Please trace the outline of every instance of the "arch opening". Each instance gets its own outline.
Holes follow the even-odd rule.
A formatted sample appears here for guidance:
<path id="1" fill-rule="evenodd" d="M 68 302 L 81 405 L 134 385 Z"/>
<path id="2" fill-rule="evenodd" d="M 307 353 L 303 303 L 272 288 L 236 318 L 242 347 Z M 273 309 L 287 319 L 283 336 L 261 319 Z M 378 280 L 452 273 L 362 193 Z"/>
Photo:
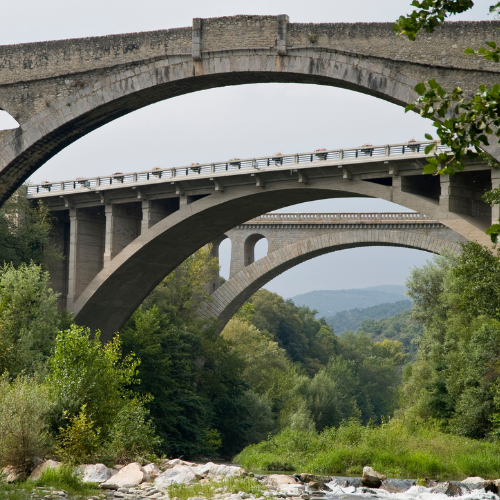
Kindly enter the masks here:
<path id="1" fill-rule="evenodd" d="M 263 235 L 259 234 L 254 234 L 247 237 L 244 244 L 244 267 L 254 263 L 256 259 L 256 251 L 255 253 L 257 243 L 263 240 L 267 240 Z"/>
<path id="2" fill-rule="evenodd" d="M 6 111 L 0 109 L 0 133 L 3 131 L 15 129 L 19 128 L 20 126 L 19 122 L 10 114 Z"/>

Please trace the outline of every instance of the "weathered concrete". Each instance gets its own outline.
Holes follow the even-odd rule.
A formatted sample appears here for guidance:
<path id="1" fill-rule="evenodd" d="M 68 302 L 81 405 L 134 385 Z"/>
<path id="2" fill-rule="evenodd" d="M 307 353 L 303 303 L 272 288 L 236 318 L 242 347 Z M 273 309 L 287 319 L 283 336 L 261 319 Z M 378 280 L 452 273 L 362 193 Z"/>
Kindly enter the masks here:
<path id="1" fill-rule="evenodd" d="M 403 106 L 415 99 L 414 85 L 418 82 L 435 78 L 448 88 L 459 85 L 467 92 L 475 90 L 480 83 L 489 85 L 497 82 L 500 69 L 496 64 L 477 57 L 465 57 L 462 50 L 469 46 L 479 47 L 487 40 L 497 38 L 499 22 L 465 22 L 447 23 L 432 34 L 422 33 L 415 43 L 394 35 L 391 23 L 321 24 L 289 24 L 287 16 L 236 16 L 211 19 L 196 19 L 191 27 L 152 32 L 6 46 L 0 47 L 0 107 L 10 113 L 21 125 L 17 130 L 0 132 L 0 202 L 4 201 L 28 176 L 55 154 L 85 134 L 121 116 L 157 101 L 200 90 L 231 85 L 270 82 L 291 82 L 335 86 L 362 92 Z M 487 148 L 490 153 L 500 159 L 498 144 Z"/>
<path id="2" fill-rule="evenodd" d="M 352 248 L 371 246 L 392 246 L 418 249 L 434 253 L 440 253 L 445 249 L 456 253 L 460 253 L 460 244 L 468 240 L 438 222 L 424 218 L 420 214 L 406 213 L 398 214 L 267 214 L 240 225 L 226 233 L 226 237 L 231 239 L 231 266 L 230 279 L 214 291 L 209 299 L 199 309 L 200 316 L 217 319 L 217 326 L 220 331 L 244 303 L 258 290 L 278 275 L 305 261 L 327 253 Z M 253 248 L 258 240 L 266 237 L 268 244 L 268 255 L 255 262 L 248 259 L 250 252 L 253 257 Z M 223 238 L 218 238 L 213 244 L 214 254 L 218 254 L 218 246 Z"/>

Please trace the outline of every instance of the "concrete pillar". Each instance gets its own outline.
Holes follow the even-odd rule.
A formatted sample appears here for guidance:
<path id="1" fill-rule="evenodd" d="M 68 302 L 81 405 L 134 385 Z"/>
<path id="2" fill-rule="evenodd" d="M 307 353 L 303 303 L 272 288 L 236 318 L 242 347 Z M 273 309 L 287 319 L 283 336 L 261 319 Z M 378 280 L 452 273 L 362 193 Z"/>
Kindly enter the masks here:
<path id="1" fill-rule="evenodd" d="M 236 233 L 231 235 L 231 251 L 230 274 L 230 279 L 239 272 L 245 267 L 244 258 L 244 237 Z"/>
<path id="2" fill-rule="evenodd" d="M 491 189 L 496 189 L 500 187 L 500 169 L 491 169 Z M 491 224 L 498 224 L 500 220 L 500 205 L 498 204 L 491 207 Z"/>
<path id="3" fill-rule="evenodd" d="M 60 294 L 58 298 L 58 306 L 59 310 L 67 308 L 68 278 L 69 245 L 70 227 L 69 212 L 67 210 L 63 211 L 51 212 L 54 219 L 51 230 L 50 239 L 50 245 L 64 257 L 48 263 L 48 268 L 51 280 L 49 285 L 56 293 Z"/>
<path id="4" fill-rule="evenodd" d="M 70 209 L 69 214 L 70 223 L 69 234 L 68 271 L 68 304 L 75 301 L 86 287 L 103 267 L 103 260 L 105 232 L 105 217 L 103 207 L 94 207 L 86 209 Z"/>
<path id="5" fill-rule="evenodd" d="M 142 205 L 142 214 L 141 233 L 147 229 L 148 229 L 166 217 L 179 209 L 179 198 L 171 198 L 155 200 L 143 200 Z"/>
<path id="6" fill-rule="evenodd" d="M 137 202 L 132 203 L 116 205 L 109 204 L 105 205 L 105 214 L 106 222 L 104 260 L 105 263 L 111 260 L 140 234 L 142 217 L 142 209 Z"/>

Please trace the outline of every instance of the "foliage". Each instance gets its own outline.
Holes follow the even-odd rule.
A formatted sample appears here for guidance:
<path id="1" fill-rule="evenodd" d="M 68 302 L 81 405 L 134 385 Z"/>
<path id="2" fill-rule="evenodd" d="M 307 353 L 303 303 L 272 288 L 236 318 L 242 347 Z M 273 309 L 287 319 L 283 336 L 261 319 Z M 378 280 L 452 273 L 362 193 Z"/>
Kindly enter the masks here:
<path id="1" fill-rule="evenodd" d="M 424 168 L 424 173 L 454 174 L 455 169 L 464 170 L 463 156 L 473 158 L 481 154 L 481 147 L 490 145 L 490 139 L 500 143 L 500 85 L 496 84 L 489 88 L 481 84 L 472 97 L 464 95 L 463 90 L 459 87 L 446 91 L 436 80 L 431 80 L 426 84 L 421 82 L 414 88 L 419 95 L 416 102 L 407 106 L 405 111 L 418 110 L 422 116 L 433 119 L 441 143 L 451 148 L 451 158 L 430 146 L 426 147 L 427 154 L 434 150 L 434 156 L 428 160 L 428 164 Z M 474 6 L 473 0 L 413 0 L 412 5 L 418 8 L 409 15 L 400 17 L 394 26 L 394 30 L 407 36 L 410 40 L 414 40 L 418 32 L 422 29 L 432 33 L 436 26 L 444 22 L 447 16 L 467 11 Z M 465 54 L 478 56 L 496 62 L 500 62 L 500 49 L 494 41 L 486 41 L 485 46 L 475 50 L 467 47 Z M 500 224 L 494 224 L 487 231 L 495 244 L 500 233 Z M 500 199 L 500 189 L 487 193 L 487 201 L 492 204 L 498 203 Z M 500 7 L 500 1 L 490 6 L 490 13 L 498 14 Z M 426 134 L 427 139 L 432 140 L 432 136 Z"/>
<path id="2" fill-rule="evenodd" d="M 414 415 L 426 419 L 433 418 L 445 430 L 473 438 L 483 438 L 496 431 L 494 416 L 497 411 L 496 392 L 499 385 L 497 361 L 500 355 L 500 324 L 498 320 L 499 296 L 497 284 L 500 269 L 497 258 L 486 248 L 474 243 L 466 243 L 460 257 L 436 257 L 422 269 L 413 271 L 407 283 L 409 294 L 414 298 L 416 309 L 415 316 L 427 327 L 420 342 L 417 359 L 413 366 L 406 371 L 401 400 L 405 415 Z"/>
<path id="3" fill-rule="evenodd" d="M 25 376 L 18 376 L 14 381 L 10 382 L 6 374 L 0 380 L 0 467 L 11 465 L 25 472 L 30 471 L 32 457 L 42 455 L 49 448 L 49 442 L 47 418 L 47 413 L 52 404 L 49 395 L 47 387 Z"/>
<path id="4" fill-rule="evenodd" d="M 50 237 L 53 221 L 46 206 L 40 202 L 34 206 L 26 199 L 27 189 L 23 185 L 0 209 L 0 263 L 10 263 L 15 267 L 32 262 L 39 265 L 49 265 L 62 257 L 58 250 L 51 245 Z"/>
<path id="5" fill-rule="evenodd" d="M 58 328 L 61 324 L 61 317 L 57 312 L 57 295 L 48 287 L 50 280 L 49 274 L 36 264 L 22 264 L 16 269 L 10 264 L 5 264 L 0 270 L 0 372 L 8 371 L 13 378 L 22 372 L 29 374 L 45 371 L 45 365 L 54 345 L 54 341 Z"/>
<path id="6" fill-rule="evenodd" d="M 98 485 L 95 483 L 82 482 L 82 474 L 75 473 L 75 469 L 71 466 L 66 464 L 62 464 L 57 467 L 51 468 L 46 468 L 42 473 L 39 479 L 33 482 L 33 487 L 52 487 L 57 489 L 66 491 L 69 495 L 79 495 L 88 497 L 92 495 L 96 495 L 99 491 Z"/>
<path id="7" fill-rule="evenodd" d="M 434 425 L 412 420 L 394 419 L 378 427 L 363 426 L 355 420 L 345 422 L 337 428 L 327 428 L 322 432 L 285 429 L 279 434 L 258 444 L 247 447 L 234 459 L 244 467 L 256 470 L 284 470 L 326 474 L 359 475 L 366 464 L 391 476 L 452 478 L 461 479 L 472 475 L 495 478 L 500 466 L 500 444 L 483 442 L 443 433 Z"/>
<path id="8" fill-rule="evenodd" d="M 380 304 L 365 308 L 357 308 L 339 312 L 332 316 L 325 318 L 326 323 L 329 324 L 337 335 L 341 335 L 345 330 L 356 331 L 366 321 L 374 321 L 392 317 L 412 307 L 412 303 L 406 299 L 398 302 Z"/>
<path id="9" fill-rule="evenodd" d="M 407 361 L 415 361 L 419 342 L 423 334 L 423 327 L 413 316 L 414 314 L 412 310 L 407 310 L 394 316 L 378 320 L 370 319 L 364 320 L 359 327 L 359 331 L 366 335 L 374 342 L 381 342 L 386 339 L 401 342 L 403 346 L 403 352 L 408 355 Z"/>
<path id="10" fill-rule="evenodd" d="M 307 306 L 298 307 L 290 300 L 285 301 L 281 296 L 263 289 L 254 294 L 250 301 L 255 309 L 251 319 L 252 324 L 262 332 L 266 334 L 288 353 L 292 361 L 302 363 L 307 372 L 311 375 L 319 371 L 321 367 L 326 365 L 331 355 L 335 353 L 336 347 L 336 338 L 332 330 L 326 323 L 324 319 L 316 320 L 315 315 L 317 311 L 311 310 Z"/>
<path id="11" fill-rule="evenodd" d="M 256 480 L 251 477 L 228 477 L 224 480 L 220 481 L 211 481 L 207 483 L 195 483 L 190 485 L 182 484 L 174 484 L 168 487 L 168 491 L 170 498 L 177 498 L 180 500 L 187 500 L 190 498 L 213 498 L 216 493 L 222 491 L 225 493 L 231 493 L 235 494 L 242 491 L 249 494 L 252 494 L 256 497 L 260 497 L 263 492 L 263 488 Z"/>
<path id="12" fill-rule="evenodd" d="M 150 423 L 146 420 L 147 412 L 143 407 L 145 400 L 138 399 L 134 394 L 127 390 L 127 386 L 138 381 L 136 377 L 139 363 L 132 354 L 122 357 L 121 348 L 121 341 L 118 336 L 105 345 L 101 344 L 98 331 L 92 339 L 90 330 L 73 325 L 70 329 L 59 333 L 57 337 L 54 353 L 50 361 L 50 371 L 48 382 L 57 402 L 52 418 L 53 432 L 59 427 L 60 438 L 58 452 L 68 460 L 75 462 L 82 461 L 84 457 L 90 458 L 107 448 L 123 457 L 134 458 L 145 453 L 151 453 L 157 443 Z M 120 424 L 125 427 L 128 433 L 125 437 L 116 428 Z"/>

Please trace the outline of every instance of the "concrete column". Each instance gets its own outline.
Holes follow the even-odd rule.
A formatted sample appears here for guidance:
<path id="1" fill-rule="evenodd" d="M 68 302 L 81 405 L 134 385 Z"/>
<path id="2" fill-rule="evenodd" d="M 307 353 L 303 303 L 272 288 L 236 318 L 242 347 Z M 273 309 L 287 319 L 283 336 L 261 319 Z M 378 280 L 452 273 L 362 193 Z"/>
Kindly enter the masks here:
<path id="1" fill-rule="evenodd" d="M 446 174 L 447 175 L 440 175 L 439 177 L 440 181 L 440 185 L 441 191 L 439 199 L 439 205 L 444 207 L 445 209 L 450 210 L 451 181 L 450 175 Z"/>
<path id="2" fill-rule="evenodd" d="M 491 189 L 495 189 L 500 187 L 500 169 L 491 169 Z M 500 220 L 500 205 L 498 204 L 491 207 L 491 224 L 498 224 Z"/>
<path id="3" fill-rule="evenodd" d="M 141 233 L 154 225 L 166 217 L 179 209 L 179 198 L 166 198 L 168 199 L 152 200 L 143 200 L 142 205 L 142 214 Z"/>
<path id="4" fill-rule="evenodd" d="M 142 210 L 138 203 L 135 202 L 121 205 L 115 205 L 107 204 L 105 207 L 106 229 L 105 234 L 105 240 L 104 263 L 108 262 L 113 259 L 116 255 L 139 235 L 141 230 Z"/>
<path id="5" fill-rule="evenodd" d="M 231 236 L 231 251 L 230 274 L 230 279 L 245 267 L 244 258 L 244 240 L 242 236 L 243 235 L 235 234 Z"/>
<path id="6" fill-rule="evenodd" d="M 76 300 L 82 292 L 103 267 L 103 257 L 105 230 L 105 217 L 102 207 L 95 207 L 87 209 L 70 209 L 69 213 L 70 225 L 69 235 L 68 270 L 68 305 Z"/>
<path id="7" fill-rule="evenodd" d="M 63 211 L 51 212 L 54 219 L 51 230 L 50 239 L 50 245 L 54 247 L 57 251 L 63 255 L 63 259 L 58 259 L 54 262 L 49 262 L 48 267 L 51 279 L 50 284 L 51 288 L 56 292 L 60 294 L 58 298 L 58 306 L 59 310 L 67 308 L 68 278 L 69 242 L 70 225 L 69 214 L 67 210 Z"/>

